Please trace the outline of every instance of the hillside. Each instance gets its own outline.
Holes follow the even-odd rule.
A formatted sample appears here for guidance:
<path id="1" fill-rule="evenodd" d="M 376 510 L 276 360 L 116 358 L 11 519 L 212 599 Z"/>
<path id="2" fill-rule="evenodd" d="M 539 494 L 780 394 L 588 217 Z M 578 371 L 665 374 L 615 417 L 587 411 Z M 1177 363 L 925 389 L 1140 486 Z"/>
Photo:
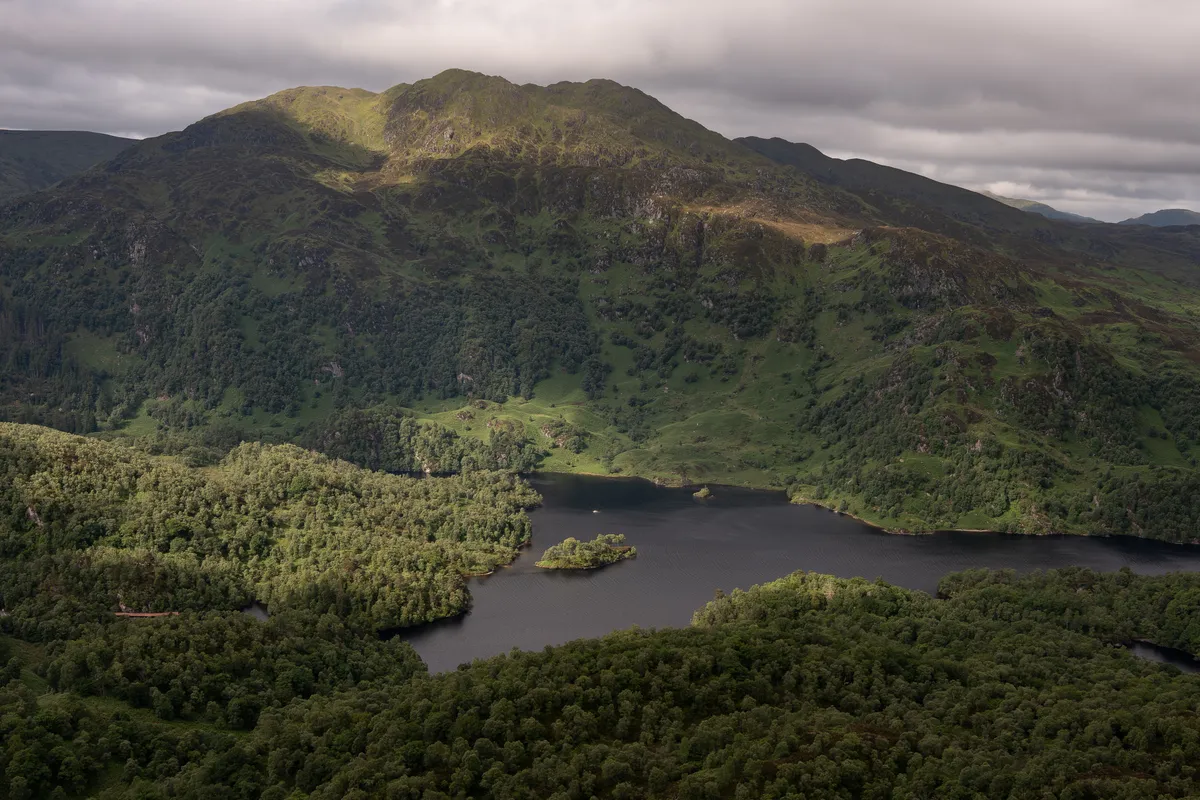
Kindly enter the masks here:
<path id="1" fill-rule="evenodd" d="M 18 196 L 46 188 L 65 178 L 79 173 L 99 163 L 110 159 L 133 144 L 135 140 L 88 132 L 68 131 L 22 131 L 0 130 L 0 203 Z"/>
<path id="2" fill-rule="evenodd" d="M 425 466 L 380 446 L 403 413 L 500 446 L 522 464 L 538 448 L 544 469 L 641 475 L 659 480 L 787 487 L 795 499 L 819 502 L 898 529 L 972 528 L 1126 534 L 1190 541 L 1200 529 L 1199 420 L 1192 402 L 1200 383 L 1200 230 L 1071 225 L 1020 211 L 977 194 L 867 162 L 841 162 L 781 140 L 726 140 L 636 90 L 605 81 L 537 87 L 459 70 L 379 93 L 324 87 L 297 88 L 203 119 L 183 131 L 138 143 L 100 168 L 0 210 L 0 417 L 76 431 L 145 437 L 174 453 L 192 447 L 223 450 L 242 439 L 303 443 L 374 468 L 419 471 Z"/>
<path id="3" fill-rule="evenodd" d="M 1051 219 L 1087 223 L 1099 223 L 1100 220 L 1068 212 L 1064 212 L 1040 202 L 1026 199 L 1010 198 L 985 191 L 982 194 L 1010 206 L 1030 213 L 1034 213 Z"/>
<path id="4" fill-rule="evenodd" d="M 1185 209 L 1165 209 L 1122 221 L 1121 225 L 1144 225 L 1156 227 L 1200 225 L 1200 213 Z"/>

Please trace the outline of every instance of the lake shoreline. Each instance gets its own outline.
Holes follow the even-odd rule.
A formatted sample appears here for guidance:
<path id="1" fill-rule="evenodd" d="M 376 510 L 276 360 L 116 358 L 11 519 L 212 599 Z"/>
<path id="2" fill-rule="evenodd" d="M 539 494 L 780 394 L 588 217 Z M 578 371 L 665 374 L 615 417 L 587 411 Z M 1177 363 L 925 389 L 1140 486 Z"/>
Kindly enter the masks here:
<path id="1" fill-rule="evenodd" d="M 545 471 L 528 477 L 545 500 L 540 510 L 530 513 L 534 551 L 569 538 L 589 540 L 601 530 L 627 536 L 637 547 L 638 557 L 615 569 L 549 569 L 535 567 L 532 551 L 490 577 L 468 580 L 471 601 L 465 613 L 398 632 L 412 644 L 433 673 L 455 669 L 460 663 L 516 650 L 528 651 L 630 628 L 686 628 L 696 610 L 712 599 L 717 588 L 727 593 L 779 579 L 798 570 L 849 578 L 877 579 L 935 597 L 945 575 L 975 569 L 1012 570 L 1019 574 L 1074 566 L 1107 573 L 1128 567 L 1141 575 L 1200 570 L 1200 550 L 1157 541 L 1113 536 L 981 535 L 950 531 L 933 531 L 942 535 L 881 535 L 881 529 L 819 505 L 790 503 L 782 492 L 710 485 L 715 496 L 707 503 L 696 503 L 688 489 L 663 487 L 643 478 L 594 476 Z"/>
<path id="2" fill-rule="evenodd" d="M 717 489 L 769 494 L 783 494 L 788 504 L 822 509 L 839 516 L 854 520 L 877 531 L 895 536 L 932 536 L 943 533 L 961 533 L 1018 536 L 1035 538 L 1062 536 L 1067 537 L 1107 539 L 1111 538 L 1152 541 L 1183 546 L 1200 546 L 1200 537 L 1184 542 L 1174 542 L 1169 540 L 1143 536 L 1102 533 L 1080 533 L 1053 530 L 1028 532 L 982 528 L 933 528 L 926 530 L 912 530 L 901 528 L 892 528 L 846 511 L 839 511 L 829 503 L 808 497 L 788 495 L 787 490 L 773 487 L 742 485 L 707 482 L 703 485 Z M 526 479 L 539 476 L 581 476 L 615 482 L 641 482 L 660 488 L 685 490 L 701 484 L 668 482 L 659 479 L 633 475 L 619 475 L 588 472 L 573 472 L 542 470 L 522 475 Z M 706 502 L 716 498 L 717 492 L 713 491 L 710 497 L 701 499 Z"/>
<path id="3" fill-rule="evenodd" d="M 721 489 L 728 489 L 768 494 L 783 494 L 789 504 L 819 508 L 856 521 L 884 533 L 900 536 L 923 536 L 946 532 L 993 534 L 1008 534 L 1024 536 L 1065 535 L 1089 536 L 1093 534 L 1070 534 L 1057 532 L 1035 533 L 1016 533 L 992 529 L 964 528 L 940 528 L 923 531 L 915 531 L 902 528 L 891 528 L 876 522 L 845 511 L 839 511 L 830 504 L 812 498 L 799 496 L 790 497 L 786 490 L 774 487 L 752 486 L 706 482 L 704 486 L 716 488 L 706 500 L 715 498 Z M 631 475 L 604 474 L 584 471 L 572 472 L 546 470 L 529 473 L 528 477 L 545 476 L 565 476 L 574 475 L 613 481 L 644 482 L 660 488 L 687 490 L 699 484 L 669 482 L 654 478 Z"/>

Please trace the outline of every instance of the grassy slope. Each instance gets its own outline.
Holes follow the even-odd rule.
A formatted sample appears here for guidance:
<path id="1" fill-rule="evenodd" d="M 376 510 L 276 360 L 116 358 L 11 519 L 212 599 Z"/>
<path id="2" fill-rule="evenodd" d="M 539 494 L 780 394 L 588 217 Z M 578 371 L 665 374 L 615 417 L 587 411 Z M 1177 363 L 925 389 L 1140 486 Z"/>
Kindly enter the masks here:
<path id="1" fill-rule="evenodd" d="M 417 406 L 421 414 L 468 435 L 485 436 L 490 420 L 514 421 L 541 442 L 540 428 L 555 420 L 564 420 L 593 433 L 588 449 L 578 454 L 551 448 L 547 470 L 637 475 L 670 484 L 708 482 L 779 488 L 794 478 L 801 486 L 838 457 L 839 448 L 818 434 L 798 432 L 793 424 L 811 399 L 822 403 L 836 399 L 839 384 L 860 375 L 873 377 L 887 370 L 902 349 L 873 340 L 866 328 L 877 320 L 869 313 L 840 322 L 836 311 L 821 311 L 815 321 L 817 338 L 812 348 L 801 348 L 769 339 L 739 343 L 718 326 L 695 324 L 691 328 L 705 341 L 719 343 L 729 354 L 734 373 L 682 364 L 667 379 L 643 372 L 626 376 L 624 367 L 631 363 L 629 349 L 606 343 L 603 356 L 617 367 L 609 383 L 612 398 L 649 398 L 651 437 L 636 443 L 596 412 L 572 378 L 564 375 L 539 384 L 534 397 L 473 409 L 470 421 L 457 418 L 468 403 L 454 399 Z M 1120 272 L 1072 281 L 1069 290 L 1053 280 L 1033 284 L 1034 298 L 1014 319 L 1015 326 L 1035 325 L 1046 308 L 1075 336 L 1108 344 L 1133 371 L 1144 374 L 1150 366 L 1191 371 L 1195 349 L 1163 355 L 1140 339 L 1138 317 L 1118 315 L 1103 297 L 1117 285 L 1126 297 L 1134 289 L 1165 306 L 1167 285 L 1151 282 L 1140 286 L 1141 275 Z M 1086 487 L 1110 466 L 1074 443 L 1027 431 L 1002 418 L 997 380 L 1035 376 L 1043 368 L 1017 359 L 1018 339 L 998 339 L 983 333 L 953 346 L 966 376 L 954 375 L 953 364 L 935 368 L 938 379 L 972 382 L 967 402 L 949 404 L 983 412 L 964 432 L 969 441 L 1001 441 L 1009 447 L 1059 453 L 1070 467 L 1081 472 L 1057 488 Z M 967 528 L 1026 527 L 1034 520 L 1016 504 L 998 515 L 976 509 L 936 520 L 911 513 L 890 514 L 856 492 L 836 491 L 818 501 L 833 508 L 845 500 L 854 515 L 888 528 L 921 529 L 936 525 Z M 1148 435 L 1163 430 L 1161 415 L 1147 404 L 1141 408 L 1143 428 L 1135 433 L 1145 460 L 1114 469 L 1131 474 L 1151 463 L 1186 469 L 1198 453 L 1194 444 L 1171 442 Z M 806 264 L 804 283 L 786 284 L 791 302 L 800 304 L 804 286 L 831 287 L 849 282 L 876 266 L 854 247 L 835 248 L 829 265 Z M 910 449 L 892 462 L 891 469 L 941 474 L 942 459 Z M 632 270 L 607 272 L 609 293 L 646 294 L 646 280 Z M 1200 297 L 1190 293 L 1170 301 L 1171 310 L 1186 324 L 1200 315 Z M 802 377 L 820 352 L 832 354 L 832 364 L 821 370 L 817 392 Z M 908 355 L 930 355 L 944 344 L 906 349 Z M 583 296 L 599 294 L 596 282 L 585 282 Z M 602 330 L 631 331 L 630 324 L 602 325 Z M 656 334 L 647 344 L 661 344 L 664 334 Z M 996 362 L 988 369 L 979 365 L 989 356 Z"/>

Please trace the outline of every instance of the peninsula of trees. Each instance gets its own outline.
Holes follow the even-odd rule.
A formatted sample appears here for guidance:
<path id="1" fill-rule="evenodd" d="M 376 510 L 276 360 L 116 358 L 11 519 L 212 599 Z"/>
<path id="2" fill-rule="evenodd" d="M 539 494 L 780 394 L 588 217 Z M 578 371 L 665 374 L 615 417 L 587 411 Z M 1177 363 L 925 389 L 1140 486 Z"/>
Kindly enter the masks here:
<path id="1" fill-rule="evenodd" d="M 531 535 L 527 510 L 540 502 L 539 495 L 513 473 L 481 470 L 437 478 L 412 478 L 371 471 L 290 445 L 240 444 L 212 468 L 196 469 L 169 457 L 151 456 L 125 444 L 85 438 L 37 427 L 0 423 L 0 605 L 7 613 L 4 623 L 23 635 L 49 635 L 126 610 L 136 612 L 235 610 L 256 598 L 275 611 L 300 610 L 334 615 L 371 629 L 397 628 L 459 614 L 470 608 L 464 577 L 511 562 Z"/>

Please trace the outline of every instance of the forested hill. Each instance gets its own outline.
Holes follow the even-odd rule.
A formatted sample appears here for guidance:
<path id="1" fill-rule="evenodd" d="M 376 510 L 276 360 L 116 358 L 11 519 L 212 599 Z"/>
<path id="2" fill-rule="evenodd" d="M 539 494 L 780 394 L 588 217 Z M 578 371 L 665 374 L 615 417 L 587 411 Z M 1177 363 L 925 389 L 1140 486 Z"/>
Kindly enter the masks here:
<path id="1" fill-rule="evenodd" d="M 110 798 L 647 798 L 1080 798 L 1187 798 L 1200 793 L 1194 766 L 1200 759 L 1200 677 L 1132 656 L 1121 644 L 1142 639 L 1196 653 L 1200 645 L 1194 617 L 1200 583 L 1191 575 L 1147 577 L 1072 569 L 1024 578 L 980 571 L 949 576 L 941 583 L 942 600 L 884 584 L 804 573 L 710 602 L 687 630 L 627 631 L 531 653 L 512 653 L 430 678 L 406 643 L 382 641 L 330 614 L 293 611 L 261 623 L 239 613 L 193 612 L 158 619 L 97 621 L 45 642 L 0 641 L 0 797 L 22 798 L 70 795 Z"/>
<path id="2" fill-rule="evenodd" d="M 0 202 L 43 189 L 67 177 L 80 173 L 97 164 L 109 160 L 134 143 L 134 140 L 97 133 L 77 131 L 24 131 L 0 130 Z"/>
<path id="3" fill-rule="evenodd" d="M 98 168 L 0 208 L 0 418 L 75 431 L 151 435 L 211 451 L 248 439 L 339 449 L 387 469 L 378 447 L 343 421 L 367 408 L 424 419 L 490 443 L 500 432 L 521 461 L 543 449 L 545 468 L 640 475 L 666 481 L 787 486 L 794 497 L 844 509 L 892 529 L 969 528 L 1126 534 L 1192 541 L 1200 527 L 1195 397 L 1200 384 L 1200 229 L 1075 225 L 1038 217 L 968 192 L 865 162 L 839 162 L 780 140 L 729 141 L 631 88 L 602 80 L 537 87 L 457 70 L 380 93 L 325 87 L 297 88 L 214 115 L 178 132 L 138 143 Z"/>

